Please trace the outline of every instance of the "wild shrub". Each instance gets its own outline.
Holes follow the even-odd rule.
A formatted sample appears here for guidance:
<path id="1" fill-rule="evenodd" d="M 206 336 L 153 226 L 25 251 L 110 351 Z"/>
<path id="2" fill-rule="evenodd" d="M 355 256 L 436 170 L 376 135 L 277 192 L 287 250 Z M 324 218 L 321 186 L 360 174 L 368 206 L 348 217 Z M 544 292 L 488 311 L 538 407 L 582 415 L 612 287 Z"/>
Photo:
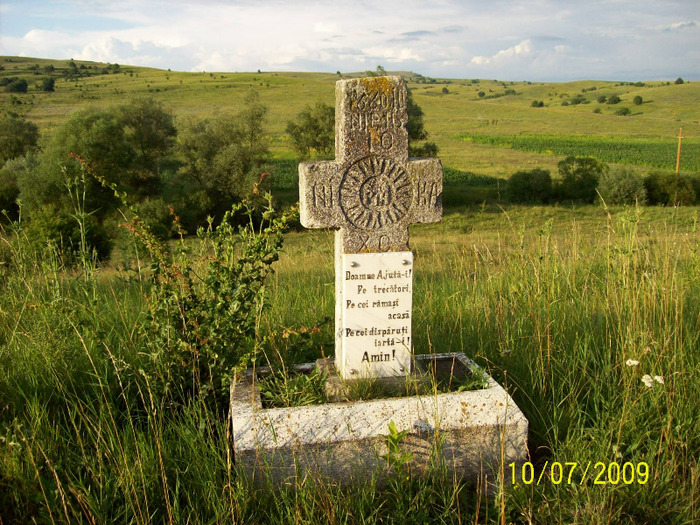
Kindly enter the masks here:
<path id="1" fill-rule="evenodd" d="M 558 163 L 558 169 L 562 180 L 559 189 L 560 197 L 565 200 L 589 203 L 593 202 L 596 196 L 596 189 L 599 180 L 602 175 L 608 171 L 608 165 L 592 157 L 583 157 L 569 156 Z"/>
<path id="2" fill-rule="evenodd" d="M 83 162 L 85 169 L 106 187 L 110 188 L 132 215 L 130 223 L 126 227 L 148 250 L 151 257 L 152 286 L 148 299 L 148 309 L 140 331 L 145 347 L 140 365 L 136 367 L 149 390 L 160 403 L 182 407 L 194 398 L 223 402 L 227 400 L 227 392 L 233 378 L 250 364 L 258 343 L 258 322 L 264 305 L 263 294 L 267 277 L 273 272 L 272 264 L 278 260 L 283 241 L 283 235 L 297 211 L 293 209 L 278 216 L 273 207 L 271 194 L 259 195 L 259 182 L 253 187 L 253 193 L 228 210 L 215 228 L 210 220 L 208 229 L 200 228 L 197 233 L 200 242 L 197 253 L 191 253 L 176 216 L 173 225 L 180 234 L 177 252 L 171 253 L 166 244 L 150 231 L 134 207 L 128 205 L 126 194 L 90 170 Z"/>
<path id="3" fill-rule="evenodd" d="M 696 199 L 696 195 L 691 178 L 685 175 L 658 171 L 653 171 L 644 179 L 644 183 L 650 204 L 671 205 L 692 205 Z"/>
<path id="4" fill-rule="evenodd" d="M 0 116 L 0 167 L 8 160 L 21 157 L 30 152 L 35 150 L 37 146 L 39 137 L 38 127 L 33 123 L 25 119 L 25 117 L 9 111 L 5 111 Z"/>
<path id="5" fill-rule="evenodd" d="M 314 156 L 318 158 L 332 158 L 335 141 L 334 131 L 335 107 L 317 101 L 313 106 L 308 105 L 293 120 L 288 122 L 286 130 L 291 139 L 294 150 L 302 159 L 308 159 Z"/>
<path id="6" fill-rule="evenodd" d="M 10 220 L 16 220 L 18 216 L 18 208 L 16 201 L 19 194 L 19 189 L 17 185 L 17 171 L 23 169 L 23 162 L 20 160 L 9 160 L 0 170 L 0 223 L 5 217 L 3 212 L 7 213 Z"/>
<path id="7" fill-rule="evenodd" d="M 640 174 L 628 167 L 620 167 L 603 173 L 599 179 L 598 192 L 603 201 L 609 205 L 614 205 L 633 204 L 637 203 L 642 204 L 646 203 L 647 197 L 643 178 Z"/>
<path id="8" fill-rule="evenodd" d="M 198 257 L 191 257 L 181 243 L 179 255 L 171 257 L 154 237 L 147 237 L 153 256 L 153 282 L 146 322 L 142 328 L 149 352 L 145 369 L 149 371 L 151 386 L 162 399 L 179 403 L 193 396 L 226 399 L 226 393 L 233 377 L 248 366 L 255 350 L 258 320 L 263 306 L 263 290 L 282 245 L 282 236 L 291 218 L 289 213 L 276 218 L 269 193 L 259 210 L 253 200 L 247 199 L 233 206 L 216 228 L 200 229 L 198 233 L 203 249 Z M 240 212 L 248 218 L 243 226 L 234 227 L 235 218 Z M 258 211 L 262 212 L 262 222 L 256 226 L 254 218 Z M 132 223 L 136 235 L 143 234 L 137 222 Z"/>
<path id="9" fill-rule="evenodd" d="M 5 88 L 6 92 L 13 93 L 27 93 L 28 89 L 28 82 L 24 79 L 17 79 L 8 83 Z"/>
<path id="10" fill-rule="evenodd" d="M 538 168 L 530 170 L 522 170 L 515 173 L 508 179 L 506 194 L 511 203 L 545 203 L 549 201 L 552 195 L 552 179 L 549 171 Z"/>

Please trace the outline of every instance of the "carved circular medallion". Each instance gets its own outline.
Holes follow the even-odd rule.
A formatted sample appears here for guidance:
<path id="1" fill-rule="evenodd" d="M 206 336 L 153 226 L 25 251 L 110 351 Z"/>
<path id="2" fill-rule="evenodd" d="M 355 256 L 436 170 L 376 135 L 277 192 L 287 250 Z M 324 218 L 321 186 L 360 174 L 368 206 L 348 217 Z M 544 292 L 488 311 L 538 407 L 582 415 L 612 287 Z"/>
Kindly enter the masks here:
<path id="1" fill-rule="evenodd" d="M 410 208 L 413 197 L 413 186 L 409 177 L 404 169 L 389 159 L 373 156 L 362 159 L 352 164 L 345 173 L 340 185 L 340 205 L 348 221 L 360 229 L 374 230 L 386 227 L 399 221 L 404 217 Z"/>

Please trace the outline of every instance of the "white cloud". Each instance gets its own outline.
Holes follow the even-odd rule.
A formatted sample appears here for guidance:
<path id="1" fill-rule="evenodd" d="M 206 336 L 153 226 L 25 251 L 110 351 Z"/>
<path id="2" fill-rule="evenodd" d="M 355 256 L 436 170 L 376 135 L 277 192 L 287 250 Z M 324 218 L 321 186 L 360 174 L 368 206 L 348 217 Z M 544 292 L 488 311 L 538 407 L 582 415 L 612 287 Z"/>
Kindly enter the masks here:
<path id="1" fill-rule="evenodd" d="M 689 20 L 691 21 L 679 22 L 673 23 L 662 28 L 664 31 L 668 32 L 686 29 L 689 28 L 698 27 L 695 21 Z"/>
<path id="2" fill-rule="evenodd" d="M 524 0 L 520 2 L 468 0 L 443 0 L 431 4 L 420 0 L 386 0 L 377 4 L 363 0 L 300 0 L 290 3 L 279 0 L 108 0 L 0 0 L 3 16 L 0 20 L 0 53 L 56 58 L 76 58 L 195 71 L 247 71 L 297 68 L 318 71 L 360 71 L 380 64 L 387 69 L 409 69 L 430 76 L 473 78 L 486 69 L 493 78 L 543 80 L 582 78 L 633 80 L 661 78 L 699 78 L 700 32 L 697 28 L 695 3 L 670 0 L 620 0 L 612 10 L 606 0 L 562 4 L 556 0 Z"/>
<path id="3" fill-rule="evenodd" d="M 532 50 L 532 42 L 529 38 L 522 41 L 518 44 L 509 48 L 498 51 L 496 54 L 490 57 L 480 56 L 475 56 L 471 59 L 471 63 L 478 65 L 490 64 L 509 59 L 518 56 L 527 56 L 531 54 Z"/>
<path id="4" fill-rule="evenodd" d="M 339 32 L 339 27 L 336 23 L 318 22 L 314 24 L 313 31 L 315 33 L 331 33 L 331 34 Z"/>

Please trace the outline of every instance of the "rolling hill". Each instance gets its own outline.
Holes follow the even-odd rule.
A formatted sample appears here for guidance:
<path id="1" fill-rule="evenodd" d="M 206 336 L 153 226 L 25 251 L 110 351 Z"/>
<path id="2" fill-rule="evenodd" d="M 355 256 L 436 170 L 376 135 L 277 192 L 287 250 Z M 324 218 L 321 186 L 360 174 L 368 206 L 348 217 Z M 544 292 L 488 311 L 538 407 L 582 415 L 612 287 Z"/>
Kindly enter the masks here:
<path id="1" fill-rule="evenodd" d="M 678 132 L 683 127 L 682 171 L 700 172 L 700 84 L 687 82 L 676 85 L 673 81 L 635 82 L 583 81 L 560 83 L 474 79 L 434 79 L 413 73 L 401 73 L 425 115 L 425 125 L 430 137 L 440 148 L 440 156 L 445 166 L 484 175 L 506 177 L 517 170 L 539 167 L 555 170 L 557 161 L 569 153 L 569 144 L 576 143 L 576 153 L 589 151 L 607 161 L 674 170 Z M 1 56 L 0 65 L 0 109 L 21 112 L 38 125 L 43 134 L 48 134 L 72 112 L 85 105 L 106 106 L 123 103 L 134 96 L 151 96 L 159 100 L 177 117 L 192 115 L 203 118 L 222 111 L 235 110 L 250 89 L 258 91 L 261 101 L 269 107 L 267 128 L 271 138 L 271 150 L 277 158 L 294 158 L 284 127 L 307 105 L 319 101 L 333 105 L 335 80 L 357 75 L 287 72 L 181 72 L 141 67 L 80 61 Z M 25 79 L 29 85 L 26 93 L 8 93 L 7 84 L 14 78 Z M 43 81 L 54 77 L 54 92 L 43 92 Z M 642 153 L 618 155 L 619 148 Z M 614 95 L 620 99 L 617 104 L 607 103 Z"/>

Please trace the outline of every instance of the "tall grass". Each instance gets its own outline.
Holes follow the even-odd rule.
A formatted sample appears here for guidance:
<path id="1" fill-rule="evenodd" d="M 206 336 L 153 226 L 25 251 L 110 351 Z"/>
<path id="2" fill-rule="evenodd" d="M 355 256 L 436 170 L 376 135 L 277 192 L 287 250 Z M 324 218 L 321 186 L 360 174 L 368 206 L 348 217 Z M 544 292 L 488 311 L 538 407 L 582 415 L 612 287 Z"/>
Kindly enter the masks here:
<path id="1" fill-rule="evenodd" d="M 308 477 L 296 487 L 247 486 L 235 468 L 226 413 L 197 398 L 173 412 L 158 404 L 147 382 L 133 382 L 128 371 L 147 347 L 136 329 L 146 316 L 147 279 L 133 278 L 108 267 L 96 268 L 85 262 L 76 270 L 65 267 L 55 251 L 29 254 L 20 234 L 4 234 L 0 323 L 0 523 L 16 523 L 406 523 L 571 522 L 582 523 L 689 523 L 700 519 L 700 405 L 700 247 L 693 209 L 622 209 L 608 211 L 593 207 L 572 209 L 518 208 L 449 214 L 442 224 L 417 227 L 411 234 L 416 261 L 414 329 L 417 351 L 464 351 L 485 366 L 508 388 L 530 421 L 530 453 L 537 473 L 552 462 L 647 462 L 650 474 L 648 483 L 594 485 L 593 478 L 556 484 L 546 468 L 540 484 L 513 483 L 507 470 L 502 494 L 492 496 L 450 478 L 450 473 L 437 468 L 424 478 L 395 478 L 388 483 L 344 488 Z M 273 281 L 268 284 L 268 306 L 259 322 L 264 334 L 287 326 L 289 333 L 318 325 L 325 355 L 332 353 L 333 296 L 332 237 L 324 232 L 290 233 Z M 287 347 L 287 359 L 309 360 L 309 348 Z M 664 378 L 647 387 L 642 379 L 645 374 Z"/>

